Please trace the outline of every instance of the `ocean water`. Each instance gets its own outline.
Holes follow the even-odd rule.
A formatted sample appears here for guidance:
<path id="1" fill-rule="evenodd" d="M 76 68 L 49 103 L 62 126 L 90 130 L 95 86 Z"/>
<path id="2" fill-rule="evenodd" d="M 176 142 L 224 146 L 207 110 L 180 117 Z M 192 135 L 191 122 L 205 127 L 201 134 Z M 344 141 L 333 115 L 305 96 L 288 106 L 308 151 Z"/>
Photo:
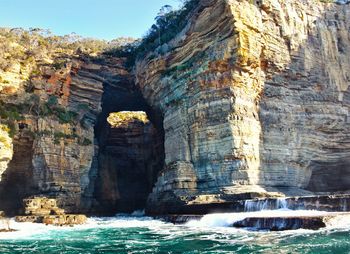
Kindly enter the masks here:
<path id="1" fill-rule="evenodd" d="M 350 221 L 337 221 L 325 228 L 317 231 L 307 230 L 298 230 L 279 232 L 260 231 L 230 228 L 229 224 L 253 213 L 217 214 L 207 215 L 199 221 L 191 221 L 184 225 L 175 225 L 146 217 L 120 215 L 112 218 L 90 218 L 86 225 L 71 227 L 59 227 L 47 226 L 39 224 L 10 222 L 11 227 L 20 231 L 9 233 L 0 233 L 0 253 L 14 254 L 19 253 L 41 253 L 45 254 L 54 253 L 70 253 L 74 254 L 83 253 L 207 253 L 311 253 L 319 254 L 324 253 L 350 253 Z M 264 211 L 255 213 L 262 215 L 283 214 L 291 212 L 284 210 Z M 293 211 L 293 213 L 306 214 L 321 214 L 324 212 L 312 211 Z"/>

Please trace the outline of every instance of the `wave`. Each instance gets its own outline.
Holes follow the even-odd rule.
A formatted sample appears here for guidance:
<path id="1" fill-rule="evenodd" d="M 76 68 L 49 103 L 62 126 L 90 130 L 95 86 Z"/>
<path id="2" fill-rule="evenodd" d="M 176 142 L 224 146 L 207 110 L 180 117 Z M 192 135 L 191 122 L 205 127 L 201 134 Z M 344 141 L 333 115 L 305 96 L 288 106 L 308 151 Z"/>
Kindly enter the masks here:
<path id="1" fill-rule="evenodd" d="M 52 239 L 55 235 L 60 233 L 79 232 L 88 230 L 121 229 L 126 229 L 139 228 L 146 229 L 155 234 L 161 234 L 165 235 L 166 239 L 172 239 L 182 235 L 196 234 L 201 233 L 208 233 L 212 234 L 217 233 L 234 234 L 248 230 L 243 229 L 238 229 L 230 227 L 233 223 L 248 217 L 267 217 L 290 216 L 318 216 L 327 215 L 327 212 L 312 210 L 293 210 L 282 209 L 278 210 L 274 210 L 255 212 L 233 213 L 225 213 L 209 214 L 204 216 L 198 220 L 192 220 L 183 225 L 174 225 L 170 223 L 144 216 L 141 210 L 132 214 L 119 214 L 114 217 L 93 217 L 88 219 L 86 224 L 73 227 L 63 227 L 47 226 L 43 224 L 29 223 L 18 223 L 11 219 L 10 222 L 10 227 L 19 231 L 6 233 L 0 233 L 0 240 L 9 239 L 28 239 Z M 327 227 L 322 230 L 340 229 L 350 229 L 350 222 L 349 217 L 340 215 L 332 218 L 327 221 Z M 301 233 L 306 232 L 315 232 L 308 230 L 296 230 Z M 262 232 L 255 232 L 260 234 Z"/>
<path id="2" fill-rule="evenodd" d="M 215 227 L 231 227 L 234 223 L 245 219 L 251 217 L 283 217 L 296 216 L 300 217 L 315 216 L 326 216 L 331 213 L 325 211 L 309 210 L 297 210 L 281 209 L 276 210 L 267 210 L 252 212 L 230 213 L 223 213 L 209 214 L 204 216 L 198 220 L 191 220 L 185 224 L 191 227 Z M 326 221 L 327 228 L 350 228 L 350 223 L 349 216 L 339 215 Z"/>
<path id="3" fill-rule="evenodd" d="M 153 228 L 172 224 L 157 220 L 150 217 L 142 216 L 142 211 L 138 211 L 131 214 L 119 214 L 114 217 L 92 217 L 87 219 L 87 223 L 83 225 L 77 225 L 73 227 L 68 227 L 66 226 L 60 227 L 38 223 L 17 223 L 14 219 L 10 219 L 9 224 L 10 228 L 17 231 L 11 232 L 0 232 L 0 240 L 7 239 L 38 239 L 36 238 L 44 239 L 58 232 L 62 232 L 81 231 L 92 229 L 122 228 Z"/>

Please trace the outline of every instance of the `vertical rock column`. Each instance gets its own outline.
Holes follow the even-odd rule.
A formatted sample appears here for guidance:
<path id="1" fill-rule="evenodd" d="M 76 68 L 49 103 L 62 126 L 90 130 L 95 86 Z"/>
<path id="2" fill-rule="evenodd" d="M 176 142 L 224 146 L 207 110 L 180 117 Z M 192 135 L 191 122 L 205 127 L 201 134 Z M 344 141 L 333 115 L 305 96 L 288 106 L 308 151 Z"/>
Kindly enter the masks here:
<path id="1" fill-rule="evenodd" d="M 232 2 L 232 6 L 223 1 L 212 1 L 205 6 L 200 5 L 195 11 L 199 11 L 189 19 L 189 23 L 183 32 L 169 44 L 177 49 L 161 55 L 138 62 L 138 82 L 145 97 L 153 107 L 159 107 L 164 115 L 166 167 L 161 173 L 149 201 L 148 209 L 150 213 L 187 212 L 183 206 L 195 202 L 209 202 L 217 200 L 216 195 L 224 192 L 244 192 L 257 191 L 250 186 L 258 185 L 259 179 L 260 155 L 259 151 L 261 128 L 258 111 L 259 100 L 263 89 L 264 77 L 260 59 L 263 48 L 261 31 L 262 27 L 259 9 L 247 2 Z"/>

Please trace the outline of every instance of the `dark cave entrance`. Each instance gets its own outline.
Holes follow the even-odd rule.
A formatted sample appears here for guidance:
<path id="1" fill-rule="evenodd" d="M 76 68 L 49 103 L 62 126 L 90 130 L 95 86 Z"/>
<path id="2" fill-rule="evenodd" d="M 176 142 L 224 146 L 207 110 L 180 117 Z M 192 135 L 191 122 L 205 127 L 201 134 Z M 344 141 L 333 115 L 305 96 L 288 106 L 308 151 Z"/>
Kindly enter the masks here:
<path id="1" fill-rule="evenodd" d="M 132 92 L 108 85 L 106 86 L 103 98 L 102 113 L 99 117 L 95 130 L 95 135 L 98 142 L 98 151 L 96 161 L 96 170 L 94 182 L 94 191 L 93 196 L 94 202 L 91 209 L 92 213 L 103 215 L 113 215 L 117 213 L 130 213 L 136 210 L 141 210 L 145 208 L 148 196 L 151 192 L 159 172 L 163 168 L 164 160 L 164 141 L 163 120 L 161 114 L 149 107 L 142 96 L 138 91 Z"/>

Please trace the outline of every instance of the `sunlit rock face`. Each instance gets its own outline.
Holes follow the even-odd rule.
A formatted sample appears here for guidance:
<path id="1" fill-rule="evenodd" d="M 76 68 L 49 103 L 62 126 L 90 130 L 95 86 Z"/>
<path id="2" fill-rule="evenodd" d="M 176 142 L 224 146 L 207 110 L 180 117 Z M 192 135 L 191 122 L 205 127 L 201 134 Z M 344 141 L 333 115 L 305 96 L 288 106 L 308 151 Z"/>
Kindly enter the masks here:
<path id="1" fill-rule="evenodd" d="M 77 42 L 80 47 L 74 51 L 74 45 L 66 41 L 57 42 L 55 37 L 45 38 L 37 34 L 21 30 L 0 29 L 0 121 L 1 125 L 0 132 L 0 210 L 4 210 L 9 215 L 17 214 L 22 206 L 22 199 L 35 195 L 44 195 L 57 200 L 59 206 L 69 213 L 83 212 L 90 213 L 112 213 L 119 210 L 142 209 L 155 181 L 158 172 L 162 167 L 164 159 L 162 125 L 153 126 L 148 117 L 155 122 L 162 122 L 158 116 L 148 107 L 133 81 L 133 76 L 126 66 L 127 59 L 112 56 L 108 53 L 99 55 L 83 49 L 86 42 Z M 120 119 L 121 127 L 116 125 L 116 118 L 110 125 L 107 121 L 108 114 L 125 110 L 146 111 L 142 113 L 136 112 L 140 118 L 134 123 L 134 113 L 126 114 L 127 118 Z M 95 41 L 89 46 L 93 46 L 99 41 Z"/>
<path id="2" fill-rule="evenodd" d="M 1 157 L 0 208 L 10 215 L 16 214 L 22 205 L 20 200 L 35 194 L 43 194 L 47 196 L 57 198 L 60 207 L 64 208 L 68 212 L 78 212 L 81 208 L 81 195 L 89 185 L 89 174 L 95 153 L 94 134 L 94 127 L 97 121 L 97 117 L 101 111 L 101 103 L 104 83 L 113 83 L 117 77 L 125 75 L 126 71 L 123 67 L 123 60 L 106 56 L 102 60 L 87 54 L 76 55 L 72 50 L 55 45 L 40 46 L 42 43 L 34 43 L 39 37 L 19 34 L 17 38 L 16 32 L 5 33 L 2 29 L 0 55 L 8 58 L 6 62 L 0 61 L 0 122 L 7 128 L 7 132 L 12 134 L 12 138 L 4 143 L 2 139 L 5 148 L 1 148 Z M 23 38 L 31 38 L 30 42 L 25 40 L 19 40 Z M 0 136 L 5 137 L 1 131 Z M 8 163 L 12 155 L 13 159 Z"/>
<path id="3" fill-rule="evenodd" d="M 78 225 L 86 223 L 87 219 L 85 215 L 71 214 L 65 214 L 64 209 L 59 208 L 55 199 L 49 199 L 45 197 L 33 197 L 28 199 L 23 200 L 23 215 L 14 217 L 16 222 L 23 222 L 42 223 L 46 225 L 65 226 L 71 226 Z"/>
<path id="4" fill-rule="evenodd" d="M 1 176 L 3 172 L 7 169 L 8 164 L 12 158 L 13 154 L 13 147 L 12 140 L 9 135 L 9 131 L 8 127 L 4 125 L 0 125 L 0 179 L 1 181 Z"/>
<path id="5" fill-rule="evenodd" d="M 184 212 L 189 205 L 224 202 L 234 197 L 311 194 L 307 190 L 315 191 L 344 190 L 350 185 L 349 169 L 350 138 L 348 117 L 349 95 L 349 46 L 350 9 L 348 5 L 325 4 L 307 1 L 226 1 L 203 1 L 191 15 L 188 24 L 176 38 L 136 63 L 136 81 L 148 103 L 163 113 L 164 119 L 166 167 L 161 173 L 149 199 L 148 208 L 150 213 Z M 160 53 L 166 47 L 166 53 Z"/>

